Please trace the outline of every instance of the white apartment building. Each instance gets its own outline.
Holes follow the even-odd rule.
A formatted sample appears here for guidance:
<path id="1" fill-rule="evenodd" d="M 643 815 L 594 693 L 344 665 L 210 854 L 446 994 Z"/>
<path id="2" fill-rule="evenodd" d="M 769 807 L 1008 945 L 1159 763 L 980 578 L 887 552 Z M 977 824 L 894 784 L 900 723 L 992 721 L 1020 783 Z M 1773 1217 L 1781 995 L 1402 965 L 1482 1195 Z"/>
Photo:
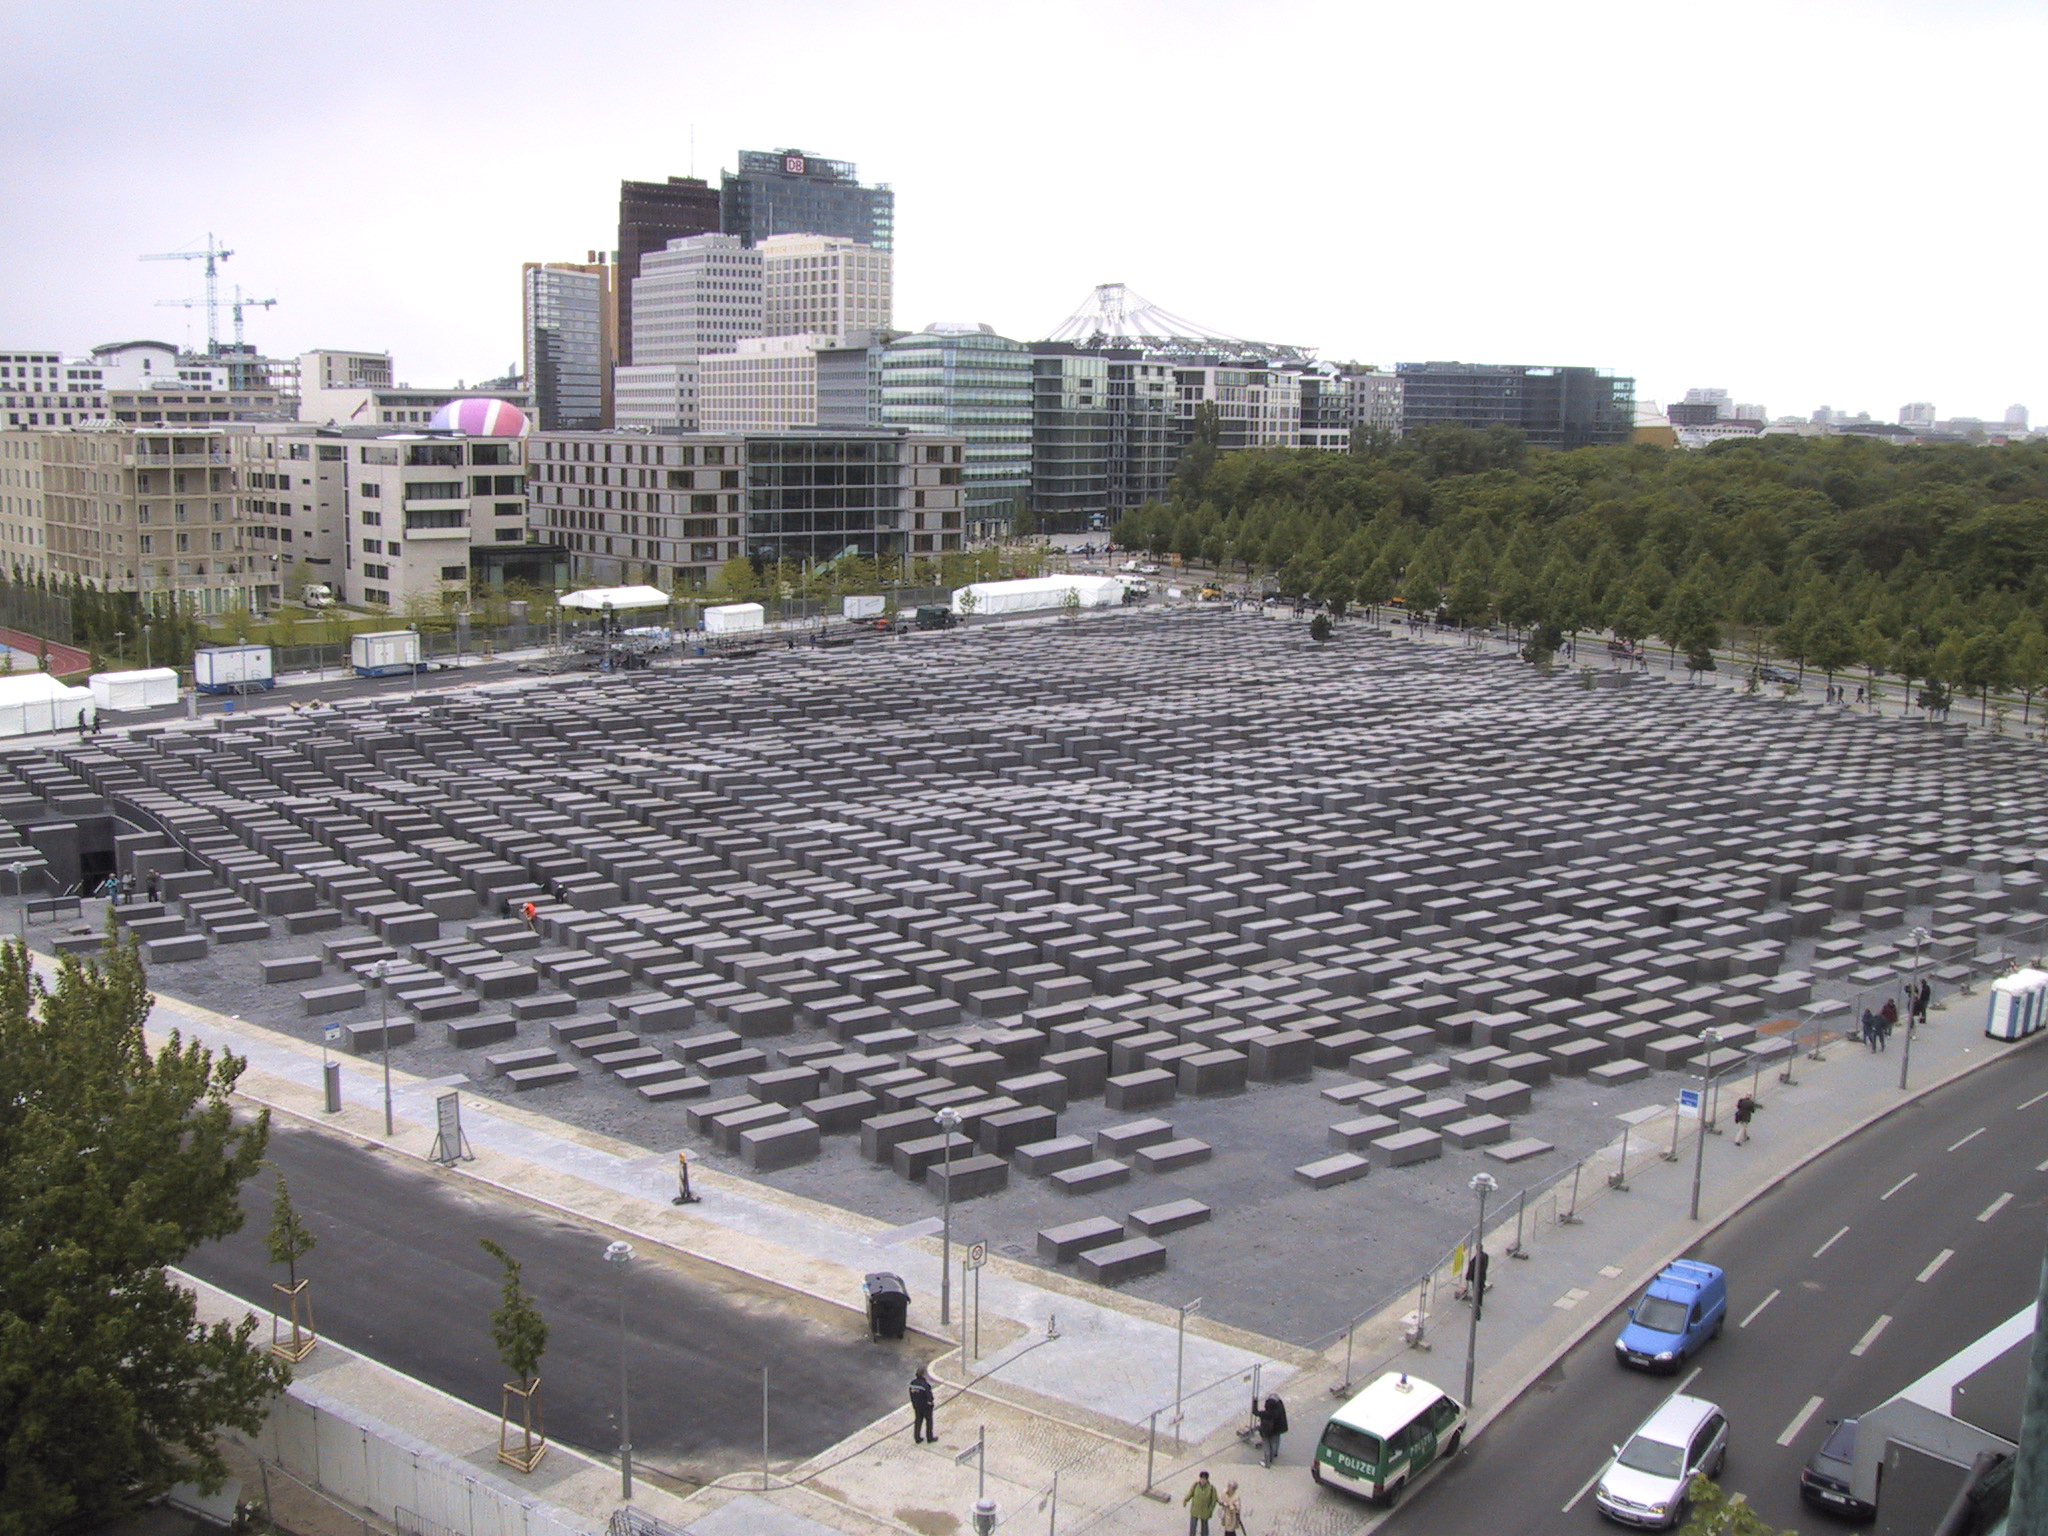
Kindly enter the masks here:
<path id="1" fill-rule="evenodd" d="M 345 600 L 403 611 L 422 604 L 438 611 L 445 594 L 467 591 L 471 580 L 473 551 L 505 550 L 526 544 L 525 439 L 396 435 L 367 439 L 357 437 L 311 444 L 316 450 L 337 445 L 344 449 L 342 576 L 337 584 Z"/>
<path id="2" fill-rule="evenodd" d="M 42 467 L 38 439 L 22 432 L 0 432 L 0 571 L 29 576 L 47 573 L 42 487 Z"/>
<path id="3" fill-rule="evenodd" d="M 0 349 L 0 426 L 15 428 L 77 425 L 104 415 L 106 401 L 97 370 L 87 365 L 67 364 L 55 349 Z"/>
<path id="4" fill-rule="evenodd" d="M 622 365 L 613 369 L 614 420 L 620 428 L 678 431 L 696 430 L 699 417 L 699 370 L 696 362 Z"/>
<path id="5" fill-rule="evenodd" d="M 792 233 L 762 239 L 756 248 L 762 257 L 765 292 L 764 334 L 771 336 L 806 335 L 831 338 L 830 346 L 867 346 L 891 328 L 893 312 L 893 254 L 838 237 Z"/>

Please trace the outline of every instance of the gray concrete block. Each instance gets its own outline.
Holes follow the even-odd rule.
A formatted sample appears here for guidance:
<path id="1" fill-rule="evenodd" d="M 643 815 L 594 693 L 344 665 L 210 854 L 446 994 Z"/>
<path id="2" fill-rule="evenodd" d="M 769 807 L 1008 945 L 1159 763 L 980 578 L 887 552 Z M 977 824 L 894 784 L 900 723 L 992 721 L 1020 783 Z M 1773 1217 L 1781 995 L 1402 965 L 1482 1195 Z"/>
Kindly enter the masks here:
<path id="1" fill-rule="evenodd" d="M 319 955 L 304 955 L 268 959 L 261 962 L 262 983 L 269 985 L 318 977 L 324 969 L 324 962 Z"/>
<path id="2" fill-rule="evenodd" d="M 1400 1167 L 1441 1158 L 1444 1138 L 1434 1130 L 1416 1128 L 1401 1131 L 1375 1139 L 1370 1145 L 1374 1160 L 1384 1167 Z"/>
<path id="3" fill-rule="evenodd" d="M 864 1119 L 860 1125 L 862 1156 L 873 1163 L 892 1163 L 895 1148 L 904 1141 L 932 1135 L 937 1129 L 933 1115 L 922 1108 L 884 1113 Z"/>
<path id="4" fill-rule="evenodd" d="M 560 1062 L 553 1064 L 514 1069 L 502 1075 L 517 1093 L 577 1081 L 581 1075 L 572 1063 Z"/>
<path id="5" fill-rule="evenodd" d="M 517 1021 L 506 1015 L 490 1015 L 453 1021 L 443 1024 L 447 1043 L 452 1048 L 466 1049 L 516 1038 L 518 1028 Z"/>
<path id="6" fill-rule="evenodd" d="M 363 1004 L 367 997 L 366 989 L 359 984 L 350 983 L 307 990 L 299 993 L 303 1014 L 308 1017 L 347 1011 Z"/>
<path id="7" fill-rule="evenodd" d="M 1400 1129 L 1400 1122 L 1395 1117 L 1383 1114 L 1373 1114 L 1330 1125 L 1327 1135 L 1329 1147 L 1339 1151 L 1357 1151 L 1369 1145 L 1374 1138 Z"/>
<path id="8" fill-rule="evenodd" d="M 1060 1170 L 1050 1175 L 1049 1184 L 1059 1193 L 1070 1195 L 1091 1193 L 1126 1182 L 1130 1178 L 1131 1170 L 1128 1164 L 1112 1159 L 1099 1160 Z"/>
<path id="9" fill-rule="evenodd" d="M 1439 1129 L 1446 1144 L 1458 1150 L 1467 1150 L 1494 1145 L 1509 1139 L 1512 1129 L 1509 1121 L 1497 1115 L 1482 1114 L 1469 1116 L 1443 1125 Z"/>
<path id="10" fill-rule="evenodd" d="M 972 1133 L 978 1145 L 987 1153 L 1005 1158 L 1020 1147 L 1053 1139 L 1058 1136 L 1059 1118 L 1054 1111 L 1032 1105 L 981 1117 L 972 1127 Z"/>
<path id="11" fill-rule="evenodd" d="M 763 1172 L 789 1167 L 815 1158 L 820 1150 L 820 1128 L 808 1119 L 798 1118 L 779 1123 L 748 1128 L 738 1133 L 738 1148 L 743 1161 L 751 1168 Z"/>
<path id="12" fill-rule="evenodd" d="M 366 1055 L 380 1053 L 386 1040 L 385 1027 L 381 1020 L 370 1020 L 344 1026 L 344 1035 L 352 1055 Z M 388 1042 L 394 1046 L 410 1043 L 415 1039 L 416 1027 L 412 1020 L 395 1017 L 388 1022 Z"/>
<path id="13" fill-rule="evenodd" d="M 1066 1263 L 1088 1250 L 1123 1240 L 1124 1227 L 1110 1218 L 1098 1216 L 1041 1230 L 1037 1233 L 1037 1250 L 1040 1258 L 1053 1263 Z"/>
<path id="14" fill-rule="evenodd" d="M 1248 1078 L 1260 1082 L 1294 1081 L 1309 1078 L 1314 1065 L 1314 1039 L 1308 1035 L 1294 1031 L 1282 1031 L 1250 1042 L 1246 1053 Z"/>
<path id="15" fill-rule="evenodd" d="M 1528 1084 L 1514 1081 L 1503 1081 L 1484 1085 L 1467 1090 L 1462 1097 L 1467 1108 L 1476 1113 L 1494 1113 L 1504 1115 L 1512 1115 L 1528 1112 L 1534 1092 Z"/>
<path id="16" fill-rule="evenodd" d="M 1007 1188 L 1010 1169 L 1006 1158 L 991 1154 L 976 1154 L 962 1158 L 956 1156 L 949 1170 L 941 1164 L 934 1163 L 926 1171 L 924 1182 L 932 1193 L 943 1200 L 949 1197 L 956 1202 L 997 1193 Z"/>
<path id="17" fill-rule="evenodd" d="M 186 935 L 145 940 L 141 945 L 142 957 L 145 963 L 150 965 L 186 962 L 205 958 L 209 951 L 208 939 L 203 935 Z"/>
<path id="18" fill-rule="evenodd" d="M 1169 1172 L 1208 1161 L 1214 1153 L 1210 1144 L 1193 1138 L 1177 1138 L 1169 1141 L 1153 1143 L 1136 1149 L 1132 1157 L 1138 1167 L 1152 1173 Z"/>
<path id="19" fill-rule="evenodd" d="M 1244 1091 L 1247 1083 L 1249 1068 L 1248 1058 L 1235 1050 L 1202 1050 L 1182 1058 L 1175 1065 L 1179 1093 L 1192 1097 L 1204 1097 Z"/>
<path id="20" fill-rule="evenodd" d="M 1076 1268 L 1083 1278 L 1105 1285 L 1118 1285 L 1148 1275 L 1161 1272 L 1167 1267 L 1167 1253 L 1162 1245 L 1148 1238 L 1132 1238 L 1084 1251 L 1077 1257 Z"/>
<path id="21" fill-rule="evenodd" d="M 934 1134 L 902 1140 L 897 1144 L 892 1155 L 892 1164 L 898 1176 L 914 1183 L 923 1183 L 928 1170 L 942 1162 L 950 1146 L 951 1157 L 956 1163 L 976 1154 L 972 1139 L 958 1132 Z"/>
<path id="22" fill-rule="evenodd" d="M 811 1068 L 799 1066 L 754 1072 L 747 1077 L 748 1090 L 766 1102 L 772 1102 L 794 1107 L 817 1095 L 823 1084 L 823 1075 Z M 706 1076 L 720 1075 L 706 1070 Z"/>
<path id="23" fill-rule="evenodd" d="M 1371 1164 L 1367 1158 L 1354 1153 L 1343 1153 L 1295 1167 L 1293 1176 L 1313 1189 L 1324 1189 L 1365 1177 L 1370 1172 Z"/>
<path id="24" fill-rule="evenodd" d="M 1020 1146 L 1011 1155 L 1020 1172 L 1028 1176 L 1041 1177 L 1091 1161 L 1095 1155 L 1093 1146 L 1088 1138 L 1071 1134 Z"/>
<path id="25" fill-rule="evenodd" d="M 854 1090 L 823 1096 L 804 1102 L 802 1113 L 817 1125 L 822 1134 L 851 1134 L 859 1131 L 863 1122 L 875 1114 L 877 1102 L 873 1096 L 863 1091 Z"/>
<path id="26" fill-rule="evenodd" d="M 1486 1147 L 1484 1154 L 1489 1160 L 1505 1163 L 1514 1163 L 1553 1151 L 1552 1145 L 1535 1138 L 1523 1138 Z"/>
<path id="27" fill-rule="evenodd" d="M 1650 1069 L 1643 1062 L 1626 1059 L 1616 1059 L 1596 1066 L 1587 1071 L 1585 1075 L 1590 1082 L 1605 1086 L 1617 1086 L 1648 1078 Z"/>
<path id="28" fill-rule="evenodd" d="M 1213 1215 L 1211 1207 L 1193 1199 L 1179 1199 L 1131 1212 L 1126 1223 L 1126 1229 L 1148 1237 L 1156 1238 L 1208 1222 Z"/>
<path id="29" fill-rule="evenodd" d="M 1106 1107 L 1114 1111 L 1128 1111 L 1155 1107 L 1173 1102 L 1177 1089 L 1177 1078 L 1173 1073 L 1160 1069 L 1147 1069 L 1108 1078 L 1104 1091 Z"/>
<path id="30" fill-rule="evenodd" d="M 1039 1071 L 1000 1080 L 996 1085 L 998 1090 L 1022 1103 L 1052 1110 L 1057 1113 L 1067 1107 L 1070 1086 L 1061 1074 L 1051 1071 Z"/>

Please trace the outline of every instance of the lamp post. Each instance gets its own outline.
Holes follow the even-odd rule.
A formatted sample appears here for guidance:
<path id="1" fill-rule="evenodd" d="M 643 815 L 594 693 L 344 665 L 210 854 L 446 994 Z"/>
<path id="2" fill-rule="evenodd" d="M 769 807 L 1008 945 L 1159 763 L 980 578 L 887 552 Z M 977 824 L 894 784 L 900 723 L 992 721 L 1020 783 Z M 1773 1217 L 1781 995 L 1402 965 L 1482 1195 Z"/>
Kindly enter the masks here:
<path id="1" fill-rule="evenodd" d="M 958 1112 L 952 1106 L 945 1106 L 937 1113 L 936 1120 L 941 1129 L 944 1177 L 942 1232 L 941 1326 L 950 1324 L 950 1232 L 952 1193 L 950 1175 L 952 1135 L 961 1122 Z"/>
<path id="2" fill-rule="evenodd" d="M 620 1406 L 619 1415 L 622 1500 L 630 1503 L 632 1496 L 632 1448 L 630 1434 L 628 1356 L 625 1303 L 625 1278 L 627 1265 L 634 1256 L 634 1250 L 628 1242 L 612 1241 L 604 1250 L 604 1258 L 613 1269 L 616 1281 L 619 1322 L 619 1372 Z"/>
<path id="3" fill-rule="evenodd" d="M 1497 1180 L 1485 1171 L 1474 1174 L 1468 1185 L 1478 1195 L 1478 1213 L 1473 1260 L 1475 1280 L 1472 1289 L 1472 1307 L 1468 1325 L 1468 1346 L 1465 1366 L 1464 1401 L 1468 1412 L 1472 1403 L 1475 1388 L 1477 1331 L 1483 1308 L 1486 1262 L 1484 1256 L 1485 1230 L 1484 1222 L 1488 1195 L 1498 1188 Z"/>
<path id="4" fill-rule="evenodd" d="M 18 932 L 22 944 L 26 949 L 26 929 L 25 902 L 23 898 L 23 886 L 25 874 L 32 867 L 27 861 L 16 861 L 8 865 L 7 869 L 13 875 L 14 893 L 17 903 Z"/>
<path id="5" fill-rule="evenodd" d="M 145 669 L 149 669 L 153 665 L 151 652 L 152 624 L 145 622 L 142 626 L 142 633 L 145 655 Z"/>
<path id="6" fill-rule="evenodd" d="M 1910 935 L 1914 945 L 1914 992 L 1908 999 L 1907 1016 L 1907 1030 L 1903 1044 L 1899 1088 L 1903 1092 L 1907 1089 L 1910 1064 L 1910 1056 L 1914 1035 L 1915 1010 L 1922 977 L 1922 947 L 1930 936 L 1925 928 L 1915 926 Z"/>
<path id="7" fill-rule="evenodd" d="M 393 1098 L 389 1047 L 390 1043 L 388 1014 L 389 992 L 385 984 L 393 962 L 387 959 L 374 962 L 365 973 L 378 984 L 380 1003 L 380 1042 L 382 1061 L 385 1132 L 388 1139 L 394 1135 Z"/>
<path id="8" fill-rule="evenodd" d="M 1196 1298 L 1179 1305 L 1177 1320 L 1176 1384 L 1174 1418 L 1175 1438 L 1178 1444 L 1181 1440 L 1184 1369 L 1185 1335 L 1186 1320 L 1189 1314 L 1199 1310 L 1203 1304 L 1202 1298 Z"/>
<path id="9" fill-rule="evenodd" d="M 1708 1048 L 1702 1058 L 1702 1081 L 1699 1110 L 1700 1123 L 1696 1145 L 1695 1167 L 1693 1173 L 1690 1208 L 1690 1219 L 1697 1221 L 1699 1217 L 1704 1148 L 1706 1131 L 1707 1100 L 1713 1073 L 1713 1058 L 1721 1034 L 1717 1028 L 1709 1027 L 1701 1033 Z"/>
<path id="10" fill-rule="evenodd" d="M 116 630 L 113 634 L 116 642 L 115 651 L 115 657 L 117 662 L 125 659 L 124 653 L 125 631 Z"/>

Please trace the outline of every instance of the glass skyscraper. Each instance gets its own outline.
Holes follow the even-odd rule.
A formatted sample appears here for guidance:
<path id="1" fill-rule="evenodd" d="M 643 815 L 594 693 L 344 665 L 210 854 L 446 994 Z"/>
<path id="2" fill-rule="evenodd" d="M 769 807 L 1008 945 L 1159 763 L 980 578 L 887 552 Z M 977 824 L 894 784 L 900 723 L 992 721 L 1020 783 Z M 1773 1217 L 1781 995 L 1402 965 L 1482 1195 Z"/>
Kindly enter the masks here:
<path id="1" fill-rule="evenodd" d="M 603 264 L 527 264 L 523 269 L 524 362 L 538 430 L 596 430 L 606 424 L 611 369 L 609 269 Z"/>
<path id="2" fill-rule="evenodd" d="M 721 220 L 723 232 L 738 236 L 747 247 L 775 235 L 806 234 L 841 237 L 884 251 L 893 247 L 894 192 L 886 185 L 862 186 L 853 163 L 829 160 L 797 150 L 771 151 L 740 151 L 738 172 L 724 172 L 721 193 Z"/>

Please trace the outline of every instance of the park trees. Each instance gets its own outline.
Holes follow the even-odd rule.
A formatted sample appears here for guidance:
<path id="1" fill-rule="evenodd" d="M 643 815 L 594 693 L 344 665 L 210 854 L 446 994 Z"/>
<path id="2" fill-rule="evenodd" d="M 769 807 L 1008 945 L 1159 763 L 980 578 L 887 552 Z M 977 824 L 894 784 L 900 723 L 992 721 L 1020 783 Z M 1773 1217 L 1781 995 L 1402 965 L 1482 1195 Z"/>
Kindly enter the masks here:
<path id="1" fill-rule="evenodd" d="M 217 1488 L 227 1471 L 214 1441 L 221 1425 L 255 1433 L 267 1402 L 289 1379 L 286 1366 L 252 1341 L 256 1322 L 202 1324 L 193 1298 L 164 1272 L 195 1246 L 236 1231 L 244 1219 L 237 1192 L 263 1161 L 268 1115 L 238 1120 L 229 1101 L 243 1062 L 173 1037 L 153 1050 L 142 1033 L 151 1002 L 133 940 L 111 939 L 101 959 L 61 957 L 54 983 L 38 980 L 20 943 L 0 947 L 0 1536 L 37 1536 L 85 1527 L 188 1480 Z"/>

